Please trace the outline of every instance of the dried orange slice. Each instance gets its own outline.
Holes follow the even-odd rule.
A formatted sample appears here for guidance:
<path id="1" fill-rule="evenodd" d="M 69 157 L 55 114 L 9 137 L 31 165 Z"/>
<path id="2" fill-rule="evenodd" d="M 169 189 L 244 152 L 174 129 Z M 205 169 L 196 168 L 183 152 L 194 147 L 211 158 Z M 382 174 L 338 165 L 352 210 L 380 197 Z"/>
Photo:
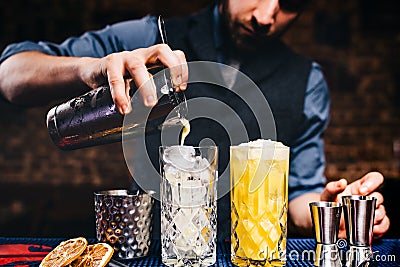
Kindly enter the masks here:
<path id="1" fill-rule="evenodd" d="M 75 260 L 68 266 L 71 267 L 102 267 L 106 265 L 110 260 L 112 256 L 114 251 L 112 247 L 109 245 L 105 243 L 98 243 L 96 244 L 87 246 L 87 247 L 83 253 Z"/>
<path id="2" fill-rule="evenodd" d="M 79 238 L 70 239 L 60 243 L 57 247 L 52 250 L 42 261 L 39 266 L 42 267 L 60 267 L 65 266 L 73 261 L 81 255 L 86 248 L 88 243 L 86 239 L 82 237 L 77 237 Z"/>

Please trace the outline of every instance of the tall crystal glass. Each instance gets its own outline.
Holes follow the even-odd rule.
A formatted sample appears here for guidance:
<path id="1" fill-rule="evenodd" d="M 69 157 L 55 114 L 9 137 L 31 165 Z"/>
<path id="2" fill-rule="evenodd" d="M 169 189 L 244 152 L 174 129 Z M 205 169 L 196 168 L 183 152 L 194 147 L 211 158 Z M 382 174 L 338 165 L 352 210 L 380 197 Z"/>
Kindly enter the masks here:
<path id="1" fill-rule="evenodd" d="M 218 151 L 216 146 L 204 147 L 178 146 L 160 147 L 161 191 L 161 246 L 162 262 L 168 266 L 208 266 L 214 264 L 216 260 L 216 236 L 217 212 L 216 208 L 217 192 L 217 157 Z"/>
<path id="2" fill-rule="evenodd" d="M 289 148 L 280 143 L 267 140 L 260 140 L 237 146 L 231 146 L 230 152 L 231 198 L 231 261 L 238 266 L 283 266 L 286 261 L 287 216 L 288 200 L 288 180 L 289 158 Z"/>

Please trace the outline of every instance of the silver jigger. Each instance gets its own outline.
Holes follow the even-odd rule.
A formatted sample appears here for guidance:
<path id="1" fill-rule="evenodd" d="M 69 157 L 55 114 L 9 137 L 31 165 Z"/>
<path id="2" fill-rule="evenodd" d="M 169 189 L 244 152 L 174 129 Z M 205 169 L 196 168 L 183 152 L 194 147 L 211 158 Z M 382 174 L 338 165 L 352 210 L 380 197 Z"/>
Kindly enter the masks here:
<path id="1" fill-rule="evenodd" d="M 339 250 L 336 244 L 338 237 L 339 227 L 342 208 L 342 204 L 335 202 L 312 202 L 309 203 L 313 226 L 314 233 L 316 241 L 316 252 L 314 262 L 314 266 L 329 267 L 342 267 Z"/>
<path id="2" fill-rule="evenodd" d="M 369 261 L 373 258 L 373 254 L 371 246 L 372 242 L 375 211 L 376 203 L 376 198 L 368 196 L 343 196 L 342 198 L 347 238 L 349 245 L 349 249 L 346 263 L 346 267 L 357 267 Z"/>

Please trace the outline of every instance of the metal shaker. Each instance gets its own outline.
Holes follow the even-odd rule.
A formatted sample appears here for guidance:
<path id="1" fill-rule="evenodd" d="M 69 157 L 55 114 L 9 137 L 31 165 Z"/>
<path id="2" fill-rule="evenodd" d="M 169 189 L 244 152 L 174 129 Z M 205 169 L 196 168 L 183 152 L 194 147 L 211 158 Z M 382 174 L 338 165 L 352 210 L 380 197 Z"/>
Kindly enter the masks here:
<path id="1" fill-rule="evenodd" d="M 339 250 L 336 244 L 338 236 L 342 207 L 341 203 L 333 202 L 311 202 L 309 205 L 312 218 L 313 228 L 317 245 L 315 250 L 316 252 L 314 262 L 314 266 L 327 267 L 342 267 Z"/>
<path id="2" fill-rule="evenodd" d="M 114 104 L 111 95 L 110 89 L 108 85 L 103 86 L 88 92 L 81 96 L 75 98 L 52 108 L 47 115 L 47 127 L 50 136 L 55 145 L 64 150 L 70 150 L 87 147 L 111 143 L 121 141 L 123 130 L 126 137 L 135 137 L 145 132 L 152 133 L 157 131 L 164 127 L 177 126 L 181 125 L 180 117 L 184 117 L 187 112 L 186 100 L 183 92 L 176 92 L 172 85 L 171 80 L 167 74 L 167 69 L 164 69 L 152 76 L 157 92 L 158 104 L 151 109 L 144 106 L 138 93 L 133 89 L 131 93 L 131 99 L 133 111 L 128 125 L 123 125 L 124 116 L 119 113 Z M 177 113 L 168 116 L 170 119 L 164 120 L 171 111 Z"/>
<path id="3" fill-rule="evenodd" d="M 131 91 L 130 93 L 133 111 L 127 123 L 124 123 L 124 118 L 116 109 L 112 99 L 110 89 L 108 85 L 102 86 L 74 99 L 54 107 L 47 113 L 47 127 L 51 138 L 58 147 L 64 150 L 69 150 L 111 143 L 121 141 L 123 132 L 126 139 L 133 138 L 144 133 L 152 133 L 162 129 L 174 126 L 182 126 L 182 119 L 187 115 L 187 105 L 185 96 L 183 92 L 177 92 L 172 85 L 171 77 L 168 69 L 158 65 L 148 68 L 157 91 L 158 104 L 152 109 L 146 108 L 142 102 L 135 86 L 131 82 Z M 158 19 L 158 27 L 162 43 L 167 44 L 167 38 L 163 20 L 161 16 Z M 164 119 L 168 116 L 168 120 Z M 172 112 L 176 113 L 171 115 Z"/>

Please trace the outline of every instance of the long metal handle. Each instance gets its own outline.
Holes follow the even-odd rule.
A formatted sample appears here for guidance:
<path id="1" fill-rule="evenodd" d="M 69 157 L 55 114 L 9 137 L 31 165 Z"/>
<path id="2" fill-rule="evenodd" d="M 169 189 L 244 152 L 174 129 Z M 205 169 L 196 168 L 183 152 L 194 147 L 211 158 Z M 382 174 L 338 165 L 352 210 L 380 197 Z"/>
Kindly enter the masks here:
<path id="1" fill-rule="evenodd" d="M 172 85 L 167 88 L 164 88 L 168 90 L 168 93 L 170 100 L 174 105 L 174 106 L 178 106 L 178 110 L 177 110 L 179 118 L 186 118 L 186 117 L 188 113 L 186 97 L 182 92 L 181 96 L 179 96 L 177 92 L 173 86 L 173 84 L 169 71 L 165 71 L 164 73 L 164 77 L 167 85 Z M 160 15 L 157 22 L 158 26 L 159 33 L 161 38 L 161 42 L 168 45 L 168 41 L 164 21 L 161 15 Z"/>
<path id="2" fill-rule="evenodd" d="M 158 27 L 161 38 L 162 43 L 164 44 L 168 44 L 168 43 L 165 27 L 164 21 L 161 15 L 158 18 Z"/>

